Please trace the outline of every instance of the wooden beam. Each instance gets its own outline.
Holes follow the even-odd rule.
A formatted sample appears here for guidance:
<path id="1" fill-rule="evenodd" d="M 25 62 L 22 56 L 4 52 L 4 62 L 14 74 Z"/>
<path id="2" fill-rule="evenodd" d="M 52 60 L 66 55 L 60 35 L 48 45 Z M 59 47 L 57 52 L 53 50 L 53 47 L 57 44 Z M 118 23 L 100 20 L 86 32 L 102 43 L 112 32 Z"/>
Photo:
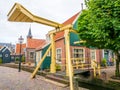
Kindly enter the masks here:
<path id="1" fill-rule="evenodd" d="M 77 30 L 70 29 L 70 32 L 72 32 L 76 34 L 78 34 Z"/>
<path id="2" fill-rule="evenodd" d="M 75 41 L 74 44 L 78 44 L 85 43 L 87 42 L 84 40 L 80 40 L 82 41 Z"/>
<path id="3" fill-rule="evenodd" d="M 68 29 L 72 29 L 72 25 L 70 24 L 59 28 L 57 28 L 48 32 L 48 34 L 52 34 L 55 33 Z"/>
<path id="4" fill-rule="evenodd" d="M 8 20 L 10 21 L 19 22 L 35 22 L 46 25 L 54 27 L 60 27 L 63 25 L 58 23 L 44 18 L 34 15 L 21 5 L 17 3 L 16 2 L 10 11 L 7 16 L 8 16 Z"/>
<path id="5" fill-rule="evenodd" d="M 73 83 L 73 68 L 71 63 L 70 52 L 70 36 L 69 29 L 67 30 L 65 30 L 65 40 L 66 54 L 66 73 L 68 77 L 69 75 L 69 81 L 70 79 L 69 83 L 70 81 L 70 90 L 74 90 Z"/>

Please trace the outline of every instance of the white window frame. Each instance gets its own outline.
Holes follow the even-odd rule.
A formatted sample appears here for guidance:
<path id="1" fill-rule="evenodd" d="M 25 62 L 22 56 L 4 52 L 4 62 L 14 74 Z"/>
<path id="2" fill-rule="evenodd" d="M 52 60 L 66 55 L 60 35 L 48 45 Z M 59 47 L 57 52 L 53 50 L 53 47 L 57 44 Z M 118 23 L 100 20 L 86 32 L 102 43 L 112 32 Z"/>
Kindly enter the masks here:
<path id="1" fill-rule="evenodd" d="M 61 63 L 62 61 L 62 49 L 60 48 L 56 48 L 56 58 L 56 63 Z M 58 59 L 57 54 L 58 56 L 57 51 L 57 50 L 61 50 L 61 54 L 60 52 L 61 56 L 61 60 L 59 62 L 57 59 Z"/>
<path id="2" fill-rule="evenodd" d="M 83 51 L 83 61 L 81 62 L 81 60 L 71 60 L 74 61 L 71 63 L 75 64 L 76 62 L 80 63 L 85 63 L 85 49 L 83 48 L 76 47 L 78 48 L 73 48 L 73 58 L 75 58 L 74 55 L 75 54 L 74 50 L 76 49 L 79 50 L 77 49 L 82 49 Z M 79 59 L 79 57 L 77 58 Z M 79 52 L 78 53 L 79 55 Z"/>
<path id="3" fill-rule="evenodd" d="M 91 49 L 90 52 L 90 57 L 91 61 L 94 60 L 96 61 L 96 50 L 95 49 Z M 92 53 L 94 50 L 94 55 L 95 59 L 92 59 Z"/>
<path id="4" fill-rule="evenodd" d="M 35 53 L 31 51 L 29 54 L 30 58 L 30 59 L 34 59 L 35 57 Z M 31 52 L 33 55 L 31 57 Z"/>

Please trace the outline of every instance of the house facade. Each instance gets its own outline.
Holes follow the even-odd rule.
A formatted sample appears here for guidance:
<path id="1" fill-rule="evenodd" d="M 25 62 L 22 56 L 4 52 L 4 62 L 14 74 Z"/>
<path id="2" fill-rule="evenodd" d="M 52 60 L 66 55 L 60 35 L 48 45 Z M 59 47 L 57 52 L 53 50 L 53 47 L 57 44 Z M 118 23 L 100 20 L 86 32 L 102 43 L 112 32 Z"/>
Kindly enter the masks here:
<path id="1" fill-rule="evenodd" d="M 91 64 L 91 61 L 96 61 L 97 63 L 101 63 L 101 62 L 103 58 L 107 58 L 107 62 L 109 62 L 108 57 L 110 56 L 112 57 L 109 53 L 105 54 L 105 50 L 98 49 L 92 48 L 88 48 L 80 44 L 75 44 L 76 41 L 80 41 L 80 39 L 78 35 L 79 34 L 76 34 L 72 32 L 70 32 L 70 49 L 71 61 L 74 69 L 80 68 L 80 67 L 75 65 L 82 63 L 86 64 Z M 65 39 L 65 32 L 63 31 L 56 33 L 54 37 L 55 41 L 56 57 L 56 64 L 60 66 L 62 71 L 65 71 L 66 69 L 66 63 L 67 65 L 66 58 L 66 51 L 65 42 L 66 44 Z M 47 43 L 42 45 L 41 44 L 40 48 L 37 48 L 36 51 L 36 63 L 38 63 L 40 59 L 41 59 L 48 47 L 49 43 Z M 63 23 L 64 26 L 70 24 L 74 25 L 73 26 L 73 29 L 76 30 L 77 30 L 78 24 L 77 24 L 78 22 L 78 18 L 80 14 L 80 12 L 76 14 Z M 51 58 L 50 54 L 48 55 L 47 56 L 42 64 L 41 68 L 44 69 L 50 66 Z M 50 41 L 49 35 L 47 35 L 47 37 L 46 42 L 50 42 L 49 39 Z M 89 65 L 88 65 L 88 67 L 92 67 Z M 46 63 L 48 64 L 46 65 L 45 65 Z M 46 62 L 50 62 L 48 63 Z"/>
<path id="2" fill-rule="evenodd" d="M 2 63 L 10 63 L 11 61 L 11 54 L 10 50 L 6 47 L 5 46 L 1 48 L 0 51 L 0 57 L 2 61 Z"/>
<path id="3" fill-rule="evenodd" d="M 35 53 L 36 48 L 40 46 L 45 40 L 43 39 L 36 39 L 32 37 L 31 28 L 30 26 L 28 34 L 26 40 L 27 38 L 26 43 L 22 44 L 21 47 L 21 52 L 23 56 L 24 54 L 25 58 L 25 62 L 35 63 L 35 61 L 36 57 L 34 56 L 36 56 Z M 20 55 L 20 44 L 16 44 L 16 55 Z"/>

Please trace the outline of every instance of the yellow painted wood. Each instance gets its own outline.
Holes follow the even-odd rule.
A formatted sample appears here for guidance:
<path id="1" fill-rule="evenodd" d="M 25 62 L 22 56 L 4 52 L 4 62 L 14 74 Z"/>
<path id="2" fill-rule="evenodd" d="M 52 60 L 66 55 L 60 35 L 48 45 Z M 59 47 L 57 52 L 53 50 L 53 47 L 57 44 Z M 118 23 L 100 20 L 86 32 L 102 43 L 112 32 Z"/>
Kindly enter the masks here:
<path id="1" fill-rule="evenodd" d="M 44 18 L 37 16 L 28 11 L 28 10 L 21 5 L 17 3 L 16 2 L 10 11 L 7 16 L 8 16 L 8 20 L 10 21 L 19 22 L 35 22 L 46 25 L 54 27 L 61 27 L 61 24 L 58 23 Z"/>
<path id="2" fill-rule="evenodd" d="M 34 78 L 36 74 L 42 63 L 47 55 L 51 48 L 51 44 L 48 49 L 42 58 L 39 62 L 37 66 L 31 76 L 31 78 Z"/>
<path id="3" fill-rule="evenodd" d="M 94 66 L 93 71 L 94 77 L 96 77 L 96 68 Z"/>
<path id="4" fill-rule="evenodd" d="M 66 74 L 68 74 L 70 82 L 70 90 L 74 90 L 73 83 L 73 70 L 71 62 L 71 58 L 70 60 L 71 57 L 70 56 L 70 42 L 69 38 L 70 40 L 69 36 L 70 38 L 69 33 L 70 35 L 69 30 L 70 29 L 66 30 L 65 31 L 65 40 L 66 54 Z"/>
<path id="5" fill-rule="evenodd" d="M 82 40 L 80 41 L 75 41 L 74 44 L 86 43 L 85 42 L 87 41 Z"/>
<path id="6" fill-rule="evenodd" d="M 50 72 L 52 73 L 56 73 L 56 52 L 55 45 L 54 34 L 52 34 L 50 35 L 51 43 L 52 49 L 51 47 L 52 52 L 51 59 Z"/>
<path id="7" fill-rule="evenodd" d="M 74 30 L 70 29 L 70 33 L 71 32 L 78 34 L 77 30 Z"/>
<path id="8" fill-rule="evenodd" d="M 55 29 L 48 32 L 50 34 L 60 32 L 67 29 L 71 29 L 72 27 L 72 25 L 70 24 L 67 25 L 62 27 L 62 24 L 60 28 L 57 28 L 57 30 Z"/>
<path id="9" fill-rule="evenodd" d="M 84 68 L 84 64 L 82 62 L 82 70 Z"/>
<path id="10" fill-rule="evenodd" d="M 98 75 L 100 76 L 101 75 L 100 68 L 100 64 L 98 64 Z"/>

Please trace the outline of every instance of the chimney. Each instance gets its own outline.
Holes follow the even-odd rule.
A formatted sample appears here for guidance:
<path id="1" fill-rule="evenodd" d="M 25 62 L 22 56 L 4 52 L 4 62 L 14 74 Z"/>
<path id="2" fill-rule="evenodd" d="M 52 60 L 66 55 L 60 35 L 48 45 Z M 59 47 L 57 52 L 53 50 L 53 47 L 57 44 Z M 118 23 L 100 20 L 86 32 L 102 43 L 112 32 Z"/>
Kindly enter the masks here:
<path id="1" fill-rule="evenodd" d="M 81 3 L 81 12 L 83 9 L 83 3 Z"/>

